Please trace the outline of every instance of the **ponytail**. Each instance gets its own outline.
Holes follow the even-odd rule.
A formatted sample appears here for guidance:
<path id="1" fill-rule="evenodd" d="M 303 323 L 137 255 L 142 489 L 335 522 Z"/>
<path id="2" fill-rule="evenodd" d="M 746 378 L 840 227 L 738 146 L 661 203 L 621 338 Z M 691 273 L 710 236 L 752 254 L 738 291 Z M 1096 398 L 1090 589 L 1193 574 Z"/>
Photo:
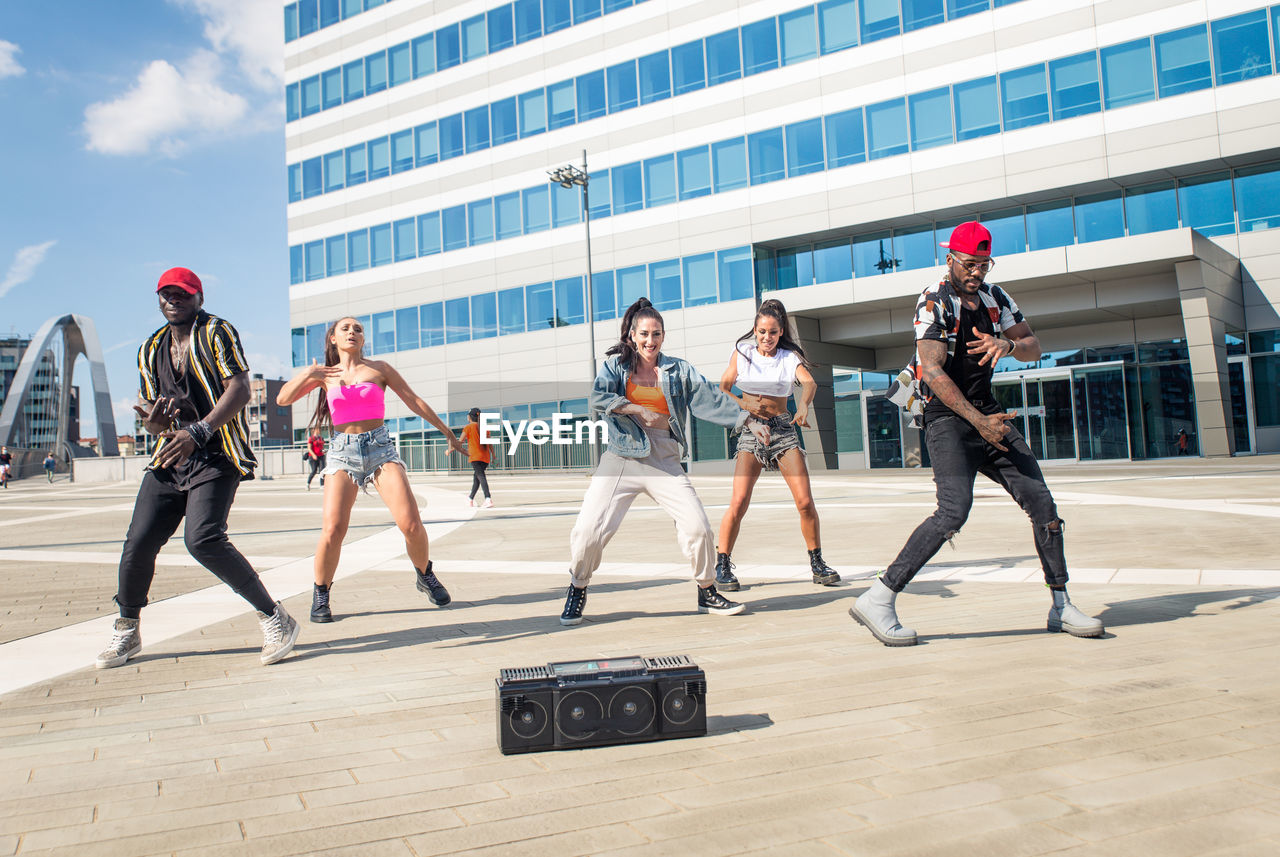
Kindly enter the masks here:
<path id="1" fill-rule="evenodd" d="M 608 349 L 606 356 L 619 355 L 621 366 L 635 366 L 637 353 L 631 338 L 632 333 L 641 320 L 647 318 L 655 320 L 665 330 L 665 325 L 661 315 L 653 306 L 648 298 L 641 297 L 626 310 L 621 323 L 620 341 Z"/>
<path id="2" fill-rule="evenodd" d="M 762 316 L 771 317 L 777 321 L 781 332 L 777 348 L 784 348 L 797 354 L 802 364 L 806 366 L 811 365 L 807 358 L 803 349 L 795 340 L 791 334 L 788 315 L 784 306 L 779 300 L 770 298 L 762 302 L 754 317 L 751 329 L 737 340 L 735 348 L 745 341 L 754 341 L 755 328 Z"/>

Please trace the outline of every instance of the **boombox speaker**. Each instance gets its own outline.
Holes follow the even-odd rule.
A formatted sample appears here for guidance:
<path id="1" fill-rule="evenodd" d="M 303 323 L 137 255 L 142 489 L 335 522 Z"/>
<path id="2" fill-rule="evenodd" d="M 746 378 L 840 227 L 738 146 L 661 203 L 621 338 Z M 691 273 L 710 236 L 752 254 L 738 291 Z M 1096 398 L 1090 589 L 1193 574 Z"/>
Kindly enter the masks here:
<path id="1" fill-rule="evenodd" d="M 499 747 L 504 754 L 587 747 L 706 735 L 706 675 L 686 656 L 650 657 L 631 657 L 548 664 L 544 666 L 502 669 L 497 680 L 497 731 Z"/>

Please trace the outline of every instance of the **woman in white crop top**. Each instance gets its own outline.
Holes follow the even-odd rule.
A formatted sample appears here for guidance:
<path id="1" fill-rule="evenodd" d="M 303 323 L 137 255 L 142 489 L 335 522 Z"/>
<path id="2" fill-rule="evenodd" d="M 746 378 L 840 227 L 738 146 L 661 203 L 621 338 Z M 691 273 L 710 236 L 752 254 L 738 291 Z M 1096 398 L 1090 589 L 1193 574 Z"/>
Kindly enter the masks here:
<path id="1" fill-rule="evenodd" d="M 808 414 L 817 386 L 806 366 L 803 349 L 791 338 L 785 307 L 777 299 L 768 299 L 758 308 L 752 330 L 739 339 L 719 385 L 730 396 L 735 385 L 741 392 L 740 403 L 750 412 L 767 414 L 768 440 L 764 442 L 744 430 L 738 437 L 733 493 L 720 527 L 717 551 L 716 585 L 731 592 L 740 588 L 730 557 L 755 485 L 763 469 L 780 471 L 791 492 L 800 516 L 801 531 L 807 546 L 814 584 L 832 585 L 840 581 L 840 575 L 826 564 L 821 555 L 819 524 L 803 450 L 799 448 L 796 426 L 809 427 Z M 787 401 L 796 382 L 801 385 L 794 417 L 787 411 Z"/>

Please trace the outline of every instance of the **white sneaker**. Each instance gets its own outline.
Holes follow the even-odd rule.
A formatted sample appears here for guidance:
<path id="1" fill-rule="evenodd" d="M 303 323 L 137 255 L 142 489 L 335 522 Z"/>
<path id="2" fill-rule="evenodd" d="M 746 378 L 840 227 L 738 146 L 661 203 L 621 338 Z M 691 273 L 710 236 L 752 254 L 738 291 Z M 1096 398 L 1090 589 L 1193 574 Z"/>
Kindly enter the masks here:
<path id="1" fill-rule="evenodd" d="M 475 504 L 474 498 L 469 498 L 468 503 L 469 507 L 473 507 L 472 508 L 476 507 L 476 502 Z"/>
<path id="2" fill-rule="evenodd" d="M 99 669 L 115 668 L 126 663 L 128 659 L 139 653 L 141 649 L 140 620 L 120 617 L 115 620 L 112 638 L 107 648 L 96 657 L 95 667 Z"/>
<path id="3" fill-rule="evenodd" d="M 269 616 L 259 611 L 259 617 L 264 639 L 261 655 L 261 663 L 265 665 L 274 664 L 289 654 L 293 648 L 299 633 L 299 625 L 287 612 L 281 603 L 277 602 L 275 612 Z"/>
<path id="4" fill-rule="evenodd" d="M 493 508 L 494 504 L 490 498 L 486 498 L 483 503 L 482 508 Z"/>

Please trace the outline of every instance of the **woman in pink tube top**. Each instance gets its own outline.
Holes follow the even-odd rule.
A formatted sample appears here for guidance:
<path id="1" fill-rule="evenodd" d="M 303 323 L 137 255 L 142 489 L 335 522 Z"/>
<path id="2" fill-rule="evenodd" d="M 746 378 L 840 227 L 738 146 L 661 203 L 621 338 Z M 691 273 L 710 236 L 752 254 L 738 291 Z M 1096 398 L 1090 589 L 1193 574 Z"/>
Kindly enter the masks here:
<path id="1" fill-rule="evenodd" d="M 444 434 L 453 450 L 465 453 L 467 448 L 388 362 L 363 358 L 364 332 L 359 320 L 348 317 L 336 321 L 326 333 L 325 364 L 305 367 L 281 388 L 276 401 L 281 407 L 290 405 L 317 389 L 322 391 L 309 429 L 317 433 L 330 428 L 332 432 L 325 475 L 344 473 L 350 478 L 329 478 L 325 483 L 322 531 L 314 561 L 314 584 L 311 622 L 332 622 L 329 596 L 355 499 L 360 488 L 372 484 L 387 506 L 405 537 L 407 552 L 415 567 L 417 588 L 439 607 L 450 603 L 451 596 L 432 571 L 427 535 L 402 462 L 384 424 L 386 391 L 389 387 L 414 412 Z"/>

